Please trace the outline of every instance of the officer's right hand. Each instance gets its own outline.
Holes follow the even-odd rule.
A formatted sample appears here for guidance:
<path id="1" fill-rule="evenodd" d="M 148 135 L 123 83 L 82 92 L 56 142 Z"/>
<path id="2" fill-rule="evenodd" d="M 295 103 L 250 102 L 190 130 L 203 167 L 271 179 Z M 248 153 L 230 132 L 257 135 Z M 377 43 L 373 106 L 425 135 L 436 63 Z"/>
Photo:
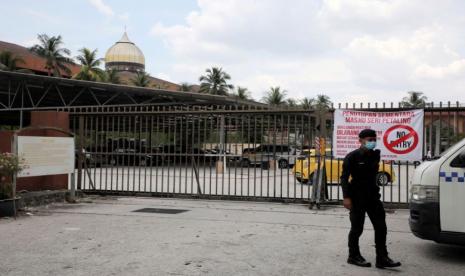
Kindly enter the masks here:
<path id="1" fill-rule="evenodd" d="M 351 198 L 344 198 L 343 201 L 343 205 L 346 209 L 351 210 L 352 208 L 352 203 Z"/>

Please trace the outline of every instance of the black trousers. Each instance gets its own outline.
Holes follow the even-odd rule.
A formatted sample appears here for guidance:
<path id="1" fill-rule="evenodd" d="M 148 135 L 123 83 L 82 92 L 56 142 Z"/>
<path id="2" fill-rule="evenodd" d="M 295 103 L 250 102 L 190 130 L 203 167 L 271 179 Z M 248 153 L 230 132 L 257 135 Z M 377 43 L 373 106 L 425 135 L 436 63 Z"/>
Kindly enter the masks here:
<path id="1" fill-rule="evenodd" d="M 376 252 L 377 256 L 385 256 L 388 254 L 386 246 L 386 241 L 387 231 L 385 210 L 381 201 L 377 198 L 367 199 L 352 198 L 352 208 L 350 212 L 351 229 L 348 237 L 349 255 L 352 256 L 360 255 L 359 243 L 359 239 L 363 231 L 365 219 L 365 214 L 368 214 L 373 226 L 375 234 L 375 238 Z"/>

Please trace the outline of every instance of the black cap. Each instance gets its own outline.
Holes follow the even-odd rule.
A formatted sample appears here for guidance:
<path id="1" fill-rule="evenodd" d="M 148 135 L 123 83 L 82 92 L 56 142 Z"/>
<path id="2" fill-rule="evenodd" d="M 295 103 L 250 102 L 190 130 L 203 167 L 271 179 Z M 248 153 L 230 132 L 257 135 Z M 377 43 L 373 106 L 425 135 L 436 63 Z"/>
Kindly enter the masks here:
<path id="1" fill-rule="evenodd" d="M 359 134 L 359 138 L 364 139 L 362 138 L 372 137 L 376 137 L 377 135 L 376 136 L 376 131 L 375 131 L 371 129 L 366 129 L 362 130 Z"/>

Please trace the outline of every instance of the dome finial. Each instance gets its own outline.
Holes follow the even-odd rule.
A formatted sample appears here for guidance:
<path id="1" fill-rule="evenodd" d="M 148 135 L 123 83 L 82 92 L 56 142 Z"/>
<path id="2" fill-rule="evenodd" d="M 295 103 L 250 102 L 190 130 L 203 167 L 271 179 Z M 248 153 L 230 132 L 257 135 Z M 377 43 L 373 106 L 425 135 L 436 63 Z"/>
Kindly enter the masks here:
<path id="1" fill-rule="evenodd" d="M 133 43 L 129 40 L 126 30 L 123 34 L 123 35 L 119 41 L 117 42 L 129 43 Z"/>

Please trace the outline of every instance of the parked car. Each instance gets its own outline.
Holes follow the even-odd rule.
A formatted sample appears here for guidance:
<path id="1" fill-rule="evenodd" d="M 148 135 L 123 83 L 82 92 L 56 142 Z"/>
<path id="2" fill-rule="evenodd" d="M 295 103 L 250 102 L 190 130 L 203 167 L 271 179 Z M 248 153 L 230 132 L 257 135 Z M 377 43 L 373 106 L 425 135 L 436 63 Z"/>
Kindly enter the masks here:
<path id="1" fill-rule="evenodd" d="M 139 166 L 144 166 L 148 165 L 150 166 L 157 165 L 161 163 L 161 157 L 156 154 L 160 149 L 157 147 L 148 148 L 145 139 L 140 140 L 132 138 L 118 138 L 114 139 L 110 139 L 107 141 L 107 145 L 106 149 L 102 149 L 103 154 L 97 154 L 96 157 L 100 160 L 102 164 L 104 163 L 112 165 L 121 165 L 130 166 L 134 165 Z"/>
<path id="2" fill-rule="evenodd" d="M 312 182 L 313 175 L 317 167 L 317 159 L 315 149 L 309 150 L 304 150 L 302 155 L 298 157 L 295 165 L 293 171 L 295 177 L 297 181 L 304 184 Z M 326 149 L 325 165 L 326 169 L 326 178 L 329 183 L 339 183 L 339 179 L 342 173 L 342 168 L 343 160 L 334 158 L 331 155 L 331 148 Z M 388 161 L 381 161 L 379 165 L 379 169 L 378 173 L 376 177 L 378 185 L 387 185 L 395 181 L 395 176 L 394 171 Z"/>
<path id="3" fill-rule="evenodd" d="M 295 147 L 286 145 L 263 144 L 254 149 L 247 148 L 243 150 L 241 161 L 241 166 L 246 167 L 253 165 L 260 165 L 273 159 L 277 160 L 279 168 L 284 169 L 294 165 L 297 157 L 300 153 Z"/>

